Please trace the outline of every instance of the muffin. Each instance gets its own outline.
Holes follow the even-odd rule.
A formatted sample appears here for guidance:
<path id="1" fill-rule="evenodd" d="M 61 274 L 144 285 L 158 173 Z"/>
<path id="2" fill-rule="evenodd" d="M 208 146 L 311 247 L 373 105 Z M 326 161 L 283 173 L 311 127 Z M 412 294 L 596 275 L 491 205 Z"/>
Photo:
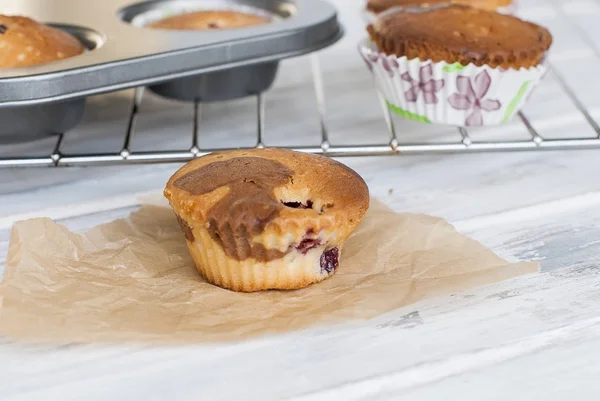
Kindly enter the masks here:
<path id="1" fill-rule="evenodd" d="M 427 123 L 437 123 L 461 126 L 494 125 L 511 120 L 521 108 L 546 71 L 544 60 L 552 42 L 552 36 L 548 30 L 538 25 L 514 17 L 463 5 L 444 5 L 440 6 L 395 9 L 384 13 L 367 27 L 370 39 L 360 44 L 360 51 L 374 77 L 377 88 L 387 102 L 391 110 L 403 117 Z"/>
<path id="2" fill-rule="evenodd" d="M 539 64 L 552 43 L 552 37 L 548 30 L 540 26 L 515 17 L 461 5 L 450 5 L 425 9 L 406 9 L 386 15 L 367 27 L 370 37 L 381 51 L 389 55 L 452 63 L 457 62 L 465 66 L 471 63 L 478 66 L 486 65 L 491 67 L 516 68 L 528 68 Z"/>
<path id="3" fill-rule="evenodd" d="M 369 191 L 363 179 L 350 168 L 326 157 L 280 149 L 256 149 L 217 152 L 191 161 L 174 174 L 168 182 L 164 193 L 175 213 L 184 233 L 190 253 L 199 271 L 206 280 L 218 286 L 236 291 L 248 292 L 271 289 L 298 289 L 323 280 L 333 275 L 338 267 L 343 243 L 359 224 L 369 205 Z"/>
<path id="4" fill-rule="evenodd" d="M 182 14 L 165 18 L 148 24 L 147 27 L 156 29 L 175 30 L 201 30 L 241 28 L 265 24 L 271 21 L 264 17 L 252 14 L 233 11 L 224 10 L 222 11 L 199 11 Z"/>
<path id="5" fill-rule="evenodd" d="M 369 11 L 378 14 L 394 7 L 399 7 L 414 6 L 427 7 L 451 3 L 454 4 L 460 4 L 479 8 L 492 11 L 506 10 L 513 5 L 513 0 L 368 0 L 366 8 Z"/>
<path id="6" fill-rule="evenodd" d="M 10 16 L 0 15 L 0 68 L 22 67 L 42 64 L 79 55 L 84 52 L 84 47 L 78 39 L 63 31 L 37 22 L 29 18 L 20 16 Z"/>

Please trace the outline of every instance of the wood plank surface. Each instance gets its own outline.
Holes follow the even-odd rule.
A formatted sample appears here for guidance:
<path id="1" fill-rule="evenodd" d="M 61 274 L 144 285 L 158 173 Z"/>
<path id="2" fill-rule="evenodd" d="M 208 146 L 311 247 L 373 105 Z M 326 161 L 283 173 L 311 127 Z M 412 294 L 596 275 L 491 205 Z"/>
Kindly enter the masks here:
<path id="1" fill-rule="evenodd" d="M 596 150 L 570 151 L 342 159 L 365 177 L 373 194 L 397 211 L 423 212 L 447 218 L 462 232 L 486 244 L 503 257 L 513 260 L 540 260 L 543 272 L 455 295 L 424 301 L 369 321 L 314 329 L 235 344 L 174 347 L 74 345 L 58 348 L 23 346 L 0 339 L 0 401 L 102 400 L 388 400 L 598 400 L 600 388 L 595 382 L 600 372 L 600 200 L 600 158 Z M 78 232 L 125 215 L 135 209 L 141 195 L 160 190 L 177 165 L 152 165 L 123 167 L 0 170 L 0 274 L 4 265 L 12 222 L 26 218 L 48 215 Z M 348 35 L 338 44 L 318 54 L 324 71 L 328 118 L 332 143 L 386 141 L 385 127 L 370 78 L 354 47 L 363 34 L 359 1 L 335 0 Z M 597 1 L 520 0 L 520 14 L 549 26 L 556 38 L 552 60 L 594 116 L 600 119 L 599 80 L 590 78 L 599 73 L 600 5 Z M 284 61 L 275 89 L 267 96 L 267 141 L 273 144 L 314 144 L 320 141 L 308 58 Z M 65 138 L 67 150 L 119 149 L 132 93 L 128 91 L 92 99 L 83 124 Z M 150 95 L 144 99 L 134 143 L 137 149 L 185 147 L 189 142 L 192 110 L 189 104 L 166 101 Z M 525 112 L 537 129 L 547 137 L 595 135 L 551 74 L 529 102 Z M 214 146 L 252 145 L 254 104 L 248 100 L 206 106 L 201 127 L 201 140 Z M 408 141 L 439 141 L 457 137 L 456 129 L 399 122 L 399 136 Z M 500 128 L 480 129 L 472 135 L 478 138 L 522 138 L 527 132 L 516 122 Z M 0 149 L 0 153 L 15 152 L 41 153 L 49 144 L 43 141 Z"/>

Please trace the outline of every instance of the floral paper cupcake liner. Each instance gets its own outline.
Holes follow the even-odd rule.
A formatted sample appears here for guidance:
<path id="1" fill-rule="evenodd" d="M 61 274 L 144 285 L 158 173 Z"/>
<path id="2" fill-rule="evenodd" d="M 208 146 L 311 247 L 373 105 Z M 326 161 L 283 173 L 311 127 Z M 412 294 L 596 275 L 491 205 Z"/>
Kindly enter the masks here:
<path id="1" fill-rule="evenodd" d="M 390 56 L 380 52 L 370 40 L 366 39 L 359 44 L 359 50 L 374 78 L 376 87 L 387 103 L 390 110 L 404 118 L 429 123 L 445 124 L 459 126 L 472 126 L 495 125 L 510 121 L 522 108 L 525 102 L 546 71 L 546 67 L 542 64 L 531 68 L 512 69 L 494 68 L 483 66 L 452 64 L 415 59 L 409 60 L 405 57 Z"/>

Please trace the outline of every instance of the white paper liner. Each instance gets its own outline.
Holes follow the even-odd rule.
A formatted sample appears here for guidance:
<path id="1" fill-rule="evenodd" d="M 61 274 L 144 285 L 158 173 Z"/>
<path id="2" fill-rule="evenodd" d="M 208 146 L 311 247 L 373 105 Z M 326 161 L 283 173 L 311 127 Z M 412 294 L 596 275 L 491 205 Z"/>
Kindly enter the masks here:
<path id="1" fill-rule="evenodd" d="M 546 72 L 546 68 L 543 64 L 527 69 L 505 69 L 486 66 L 451 64 L 443 62 L 422 61 L 418 59 L 409 60 L 405 57 L 389 56 L 379 51 L 371 41 L 364 39 L 359 46 L 359 51 L 373 75 L 376 87 L 386 101 L 391 110 L 402 117 L 422 122 L 463 126 L 496 125 L 510 121 L 523 106 L 530 94 Z"/>
<path id="2" fill-rule="evenodd" d="M 256 15 L 267 19 L 271 22 L 275 22 L 282 18 L 275 14 L 262 9 L 245 5 L 225 3 L 221 1 L 172 1 L 165 3 L 160 7 L 152 9 L 137 15 L 131 20 L 131 24 L 137 27 L 143 27 L 160 20 L 178 15 L 201 11 L 234 11 L 242 13 Z"/>
<path id="3" fill-rule="evenodd" d="M 361 10 L 361 15 L 364 21 L 367 25 L 373 23 L 377 18 L 378 14 L 375 13 L 367 9 L 367 4 L 368 0 L 364 0 Z M 512 15 L 516 15 L 517 9 L 517 0 L 513 0 L 513 2 L 508 6 L 498 8 L 496 11 L 501 14 Z M 393 7 L 392 9 L 385 11 L 386 13 L 394 9 L 400 10 L 402 7 Z M 423 0 L 424 4 L 427 0 Z M 439 6 L 440 5 L 435 5 L 432 7 Z M 410 6 L 413 7 L 419 7 L 417 6 Z M 450 2 L 447 3 L 450 4 Z"/>

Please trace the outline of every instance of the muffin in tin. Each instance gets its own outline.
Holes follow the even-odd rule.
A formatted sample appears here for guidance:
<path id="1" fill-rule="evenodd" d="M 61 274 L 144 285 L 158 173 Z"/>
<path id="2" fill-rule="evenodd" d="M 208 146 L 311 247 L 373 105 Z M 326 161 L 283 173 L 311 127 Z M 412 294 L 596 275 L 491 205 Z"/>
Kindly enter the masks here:
<path id="1" fill-rule="evenodd" d="M 67 32 L 38 22 L 28 17 L 0 15 L 0 68 L 21 68 L 41 65 L 77 56 L 83 53 L 85 49 L 79 40 Z M 85 98 L 78 98 L 65 101 L 44 104 L 12 107 L 0 107 L 0 144 L 5 144 L 29 141 L 64 132 L 74 127 L 80 120 L 84 112 Z"/>
<path id="2" fill-rule="evenodd" d="M 442 5 L 427 7 L 411 7 L 391 9 L 383 13 L 366 28 L 370 39 L 360 44 L 360 51 L 374 77 L 377 88 L 388 103 L 390 109 L 403 117 L 423 122 L 464 126 L 500 124 L 511 120 L 522 107 L 533 89 L 545 74 L 544 60 L 552 42 L 552 37 L 548 29 L 512 16 L 461 5 Z"/>
<path id="3" fill-rule="evenodd" d="M 258 94 L 268 90 L 274 82 L 278 69 L 278 61 L 232 67 L 179 79 L 151 86 L 152 91 L 166 98 L 188 101 L 215 102 L 236 99 Z M 235 29 L 249 29 L 262 26 L 273 22 L 278 18 L 268 12 L 261 9 L 241 6 L 219 9 L 196 9 L 192 7 L 187 8 L 176 3 L 171 6 L 162 8 L 156 8 L 135 17 L 132 21 L 133 25 L 157 30 L 187 32 L 197 31 L 198 41 L 205 32 Z"/>
<path id="4" fill-rule="evenodd" d="M 229 10 L 218 10 L 210 11 L 202 10 L 168 17 L 152 22 L 146 26 L 154 29 L 181 30 L 202 30 L 243 28 L 270 23 L 270 19 L 259 15 Z"/>
<path id="5" fill-rule="evenodd" d="M 189 251 L 199 271 L 209 282 L 228 289 L 247 292 L 271 289 L 299 289 L 332 276 L 338 267 L 343 243 L 359 224 L 369 205 L 369 192 L 366 184 L 358 174 L 344 165 L 327 157 L 279 149 L 255 149 L 217 152 L 194 160 L 183 167 L 173 175 L 166 186 L 165 193 L 184 231 Z"/>
<path id="6" fill-rule="evenodd" d="M 0 15 L 0 68 L 24 67 L 43 64 L 76 56 L 83 53 L 85 49 L 79 40 L 68 33 L 38 22 L 28 17 Z"/>

